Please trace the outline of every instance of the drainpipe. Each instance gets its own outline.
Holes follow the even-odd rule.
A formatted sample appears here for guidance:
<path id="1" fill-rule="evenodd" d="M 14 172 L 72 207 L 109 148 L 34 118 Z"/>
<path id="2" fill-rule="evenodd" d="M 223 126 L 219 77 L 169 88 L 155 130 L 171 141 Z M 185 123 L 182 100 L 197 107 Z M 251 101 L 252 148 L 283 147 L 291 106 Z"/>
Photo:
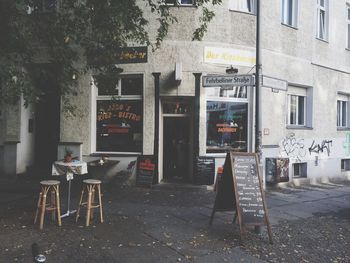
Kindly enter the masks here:
<path id="1" fill-rule="evenodd" d="M 256 107 L 255 112 L 256 110 L 255 123 L 255 150 L 258 155 L 259 161 L 261 161 L 261 146 L 262 142 L 261 123 L 261 99 L 260 92 L 261 84 L 260 86 L 261 72 L 261 67 L 262 69 L 261 61 L 260 38 L 260 29 L 261 31 L 260 22 L 260 0 L 257 0 L 257 4 L 256 25 L 256 59 L 255 88 L 256 86 L 255 93 L 255 100 Z"/>
<path id="2" fill-rule="evenodd" d="M 198 156 L 199 156 L 199 129 L 200 109 L 200 80 L 202 73 L 192 73 L 195 77 L 195 84 L 194 111 L 194 116 L 193 135 L 193 154 L 194 158 Z"/>
<path id="3" fill-rule="evenodd" d="M 158 169 L 159 159 L 159 97 L 160 91 L 159 93 L 160 81 L 160 77 L 161 73 L 159 72 L 155 72 L 151 74 L 154 76 L 155 98 L 155 110 L 154 114 L 155 118 L 154 125 L 154 146 L 155 166 L 155 177 L 153 181 L 153 183 L 159 184 L 159 173 Z"/>
<path id="4" fill-rule="evenodd" d="M 261 96 L 260 91 L 261 87 L 260 83 L 261 75 L 261 67 L 262 69 L 261 59 L 260 40 L 261 42 L 260 36 L 261 26 L 260 19 L 261 11 L 260 0 L 257 0 L 256 21 L 256 60 L 255 87 L 256 87 L 255 91 L 256 98 L 255 96 L 256 102 L 255 100 L 256 105 L 255 128 L 255 149 L 258 156 L 260 174 L 262 175 L 263 166 L 261 162 L 262 156 L 261 147 L 262 143 L 261 120 Z M 262 226 L 255 226 L 255 232 L 261 235 L 262 231 Z M 265 189 L 265 179 L 263 184 Z"/>

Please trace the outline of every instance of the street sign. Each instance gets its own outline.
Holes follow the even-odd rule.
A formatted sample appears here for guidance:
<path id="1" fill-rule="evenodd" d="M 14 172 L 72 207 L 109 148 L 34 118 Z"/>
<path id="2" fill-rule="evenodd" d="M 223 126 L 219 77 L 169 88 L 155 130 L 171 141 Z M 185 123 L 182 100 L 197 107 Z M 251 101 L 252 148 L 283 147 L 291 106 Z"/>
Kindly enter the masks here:
<path id="1" fill-rule="evenodd" d="M 203 87 L 213 87 L 232 86 L 253 86 L 254 84 L 254 79 L 253 75 L 210 75 L 206 76 L 203 76 L 202 79 Z"/>
<path id="2" fill-rule="evenodd" d="M 280 90 L 287 91 L 288 89 L 288 82 L 284 80 L 270 77 L 262 75 L 262 86 L 265 87 L 271 88 L 275 90 Z"/>

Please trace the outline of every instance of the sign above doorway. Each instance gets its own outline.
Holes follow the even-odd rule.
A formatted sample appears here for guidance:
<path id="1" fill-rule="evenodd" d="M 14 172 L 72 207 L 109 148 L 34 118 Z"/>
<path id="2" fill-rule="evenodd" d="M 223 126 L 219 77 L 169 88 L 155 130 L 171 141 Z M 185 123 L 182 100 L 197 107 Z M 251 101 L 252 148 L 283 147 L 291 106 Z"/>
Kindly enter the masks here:
<path id="1" fill-rule="evenodd" d="M 250 67 L 254 66 L 256 62 L 255 55 L 255 50 L 246 50 L 222 47 L 204 47 L 204 61 L 205 63 L 214 64 L 221 64 L 228 65 L 243 66 Z"/>

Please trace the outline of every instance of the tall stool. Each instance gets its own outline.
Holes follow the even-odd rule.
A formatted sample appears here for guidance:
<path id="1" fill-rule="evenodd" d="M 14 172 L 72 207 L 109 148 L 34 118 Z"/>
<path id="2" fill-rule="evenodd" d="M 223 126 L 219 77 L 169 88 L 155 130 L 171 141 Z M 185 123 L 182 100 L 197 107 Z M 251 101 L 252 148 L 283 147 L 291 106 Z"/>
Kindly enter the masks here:
<path id="1" fill-rule="evenodd" d="M 60 182 L 55 180 L 46 180 L 40 182 L 41 187 L 41 191 L 39 197 L 38 203 L 37 204 L 37 208 L 34 221 L 35 225 L 38 219 L 38 216 L 40 216 L 40 220 L 39 225 L 41 231 L 43 228 L 44 218 L 46 210 L 47 211 L 51 211 L 52 215 L 52 219 L 55 220 L 55 214 L 57 211 L 57 217 L 58 225 L 61 226 L 60 202 L 59 197 L 59 186 Z M 48 204 L 46 203 L 47 199 L 47 195 L 50 190 L 51 190 L 51 194 L 50 201 Z"/>
<path id="2" fill-rule="evenodd" d="M 99 208 L 100 212 L 100 220 L 102 224 L 103 222 L 102 202 L 101 193 L 101 182 L 100 180 L 90 179 L 85 179 L 87 180 L 83 180 L 83 187 L 79 203 L 79 206 L 77 210 L 76 221 L 77 223 L 80 214 L 80 210 L 82 206 L 86 206 L 86 226 L 89 226 L 90 222 L 93 218 L 93 209 L 95 208 Z M 88 196 L 87 202 L 83 202 L 83 198 L 86 189 Z M 97 189 L 98 199 L 96 203 L 95 199 L 96 197 L 95 195 L 96 188 Z"/>

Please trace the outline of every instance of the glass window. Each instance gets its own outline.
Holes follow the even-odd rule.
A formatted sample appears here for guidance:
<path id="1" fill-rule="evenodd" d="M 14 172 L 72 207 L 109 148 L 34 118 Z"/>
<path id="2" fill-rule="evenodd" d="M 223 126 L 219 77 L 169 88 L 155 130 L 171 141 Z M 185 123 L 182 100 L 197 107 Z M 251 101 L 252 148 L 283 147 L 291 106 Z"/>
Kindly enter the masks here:
<path id="1" fill-rule="evenodd" d="M 317 37 L 321 39 L 326 40 L 328 37 L 328 0 L 317 0 Z"/>
<path id="2" fill-rule="evenodd" d="M 100 75 L 95 77 L 96 82 L 98 89 L 98 96 L 120 96 L 124 95 L 135 96 L 141 96 L 143 88 L 143 75 L 130 75 L 126 76 L 114 75 Z"/>
<path id="3" fill-rule="evenodd" d="M 242 87 L 238 87 L 234 86 L 236 87 L 224 88 L 220 87 L 210 88 L 206 88 L 206 93 L 207 97 L 213 97 L 232 98 L 239 98 L 246 99 L 247 97 L 247 87 L 243 86 Z"/>
<path id="4" fill-rule="evenodd" d="M 298 5 L 298 0 L 282 0 L 282 23 L 288 25 L 295 27 L 297 26 Z"/>
<path id="5" fill-rule="evenodd" d="M 247 136 L 248 108 L 248 104 L 244 103 L 225 101 L 207 100 L 207 153 L 222 153 L 230 150 L 246 152 L 247 150 Z"/>
<path id="6" fill-rule="evenodd" d="M 347 127 L 347 101 L 337 100 L 337 127 Z"/>
<path id="7" fill-rule="evenodd" d="M 180 0 L 179 3 L 183 5 L 190 5 L 194 4 L 194 0 Z"/>
<path id="8" fill-rule="evenodd" d="M 341 171 L 349 171 L 350 169 L 350 159 L 341 159 Z"/>
<path id="9" fill-rule="evenodd" d="M 306 178 L 307 176 L 307 163 L 294 163 L 293 166 L 293 177 L 302 177 Z"/>
<path id="10" fill-rule="evenodd" d="M 96 150 L 99 152 L 142 152 L 143 122 L 143 103 L 142 99 L 143 83 L 143 79 L 142 75 L 134 75 L 122 76 L 99 76 L 95 78 L 98 89 L 98 93 L 96 105 Z"/>
<path id="11" fill-rule="evenodd" d="M 256 0 L 230 0 L 229 5 L 229 9 L 232 10 L 256 14 Z"/>
<path id="12" fill-rule="evenodd" d="M 293 95 L 288 95 L 289 99 L 289 119 L 288 124 L 291 125 L 299 125 L 303 126 L 305 125 L 306 107 L 305 99 L 307 99 L 303 96 Z"/>

